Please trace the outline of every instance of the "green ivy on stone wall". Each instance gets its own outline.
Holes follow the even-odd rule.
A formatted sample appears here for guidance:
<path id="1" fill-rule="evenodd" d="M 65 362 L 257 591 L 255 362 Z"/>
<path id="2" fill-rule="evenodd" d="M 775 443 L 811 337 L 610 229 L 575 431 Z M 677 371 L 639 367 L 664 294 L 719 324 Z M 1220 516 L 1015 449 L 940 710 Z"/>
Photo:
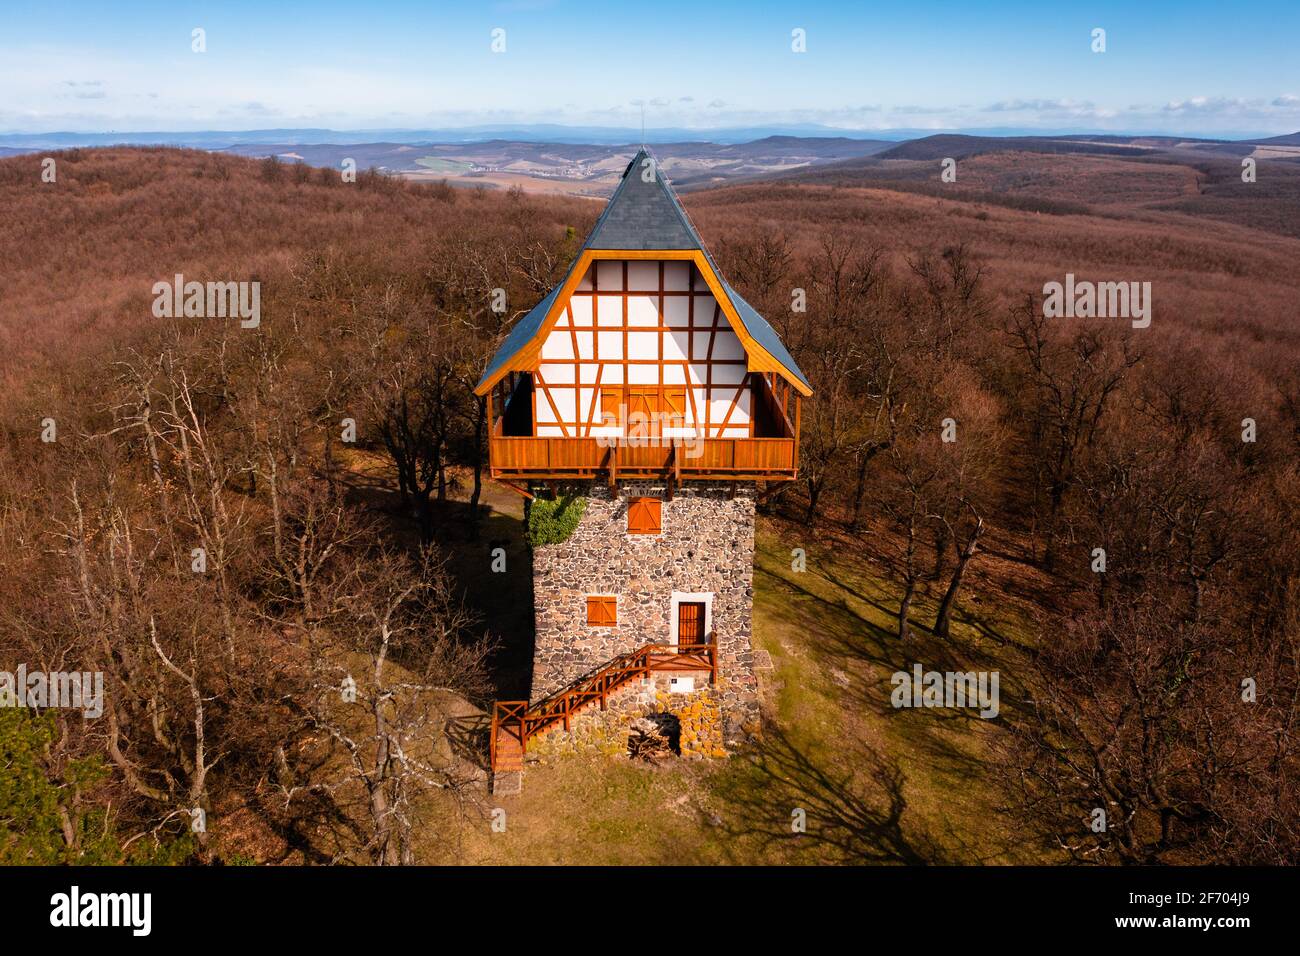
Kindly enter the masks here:
<path id="1" fill-rule="evenodd" d="M 533 547 L 562 543 L 569 538 L 577 527 L 585 510 L 587 498 L 569 494 L 552 500 L 538 498 L 529 502 L 527 521 L 529 540 Z"/>

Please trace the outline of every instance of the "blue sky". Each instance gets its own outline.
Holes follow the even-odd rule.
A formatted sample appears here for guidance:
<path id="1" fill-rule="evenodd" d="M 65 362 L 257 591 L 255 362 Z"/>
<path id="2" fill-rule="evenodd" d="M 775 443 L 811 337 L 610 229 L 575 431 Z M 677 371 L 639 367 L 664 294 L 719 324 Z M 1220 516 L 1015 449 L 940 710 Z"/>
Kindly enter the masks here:
<path id="1" fill-rule="evenodd" d="M 0 130 L 11 132 L 245 129 L 310 126 L 343 129 L 420 128 L 505 123 L 637 126 L 644 105 L 647 126 L 720 127 L 812 123 L 855 129 L 1030 127 L 1225 135 L 1300 131 L 1300 1 L 1264 0 L 1251 4 L 1184 2 L 882 2 L 818 3 L 532 0 L 462 4 L 400 0 L 309 2 L 26 2 L 3 0 L 0 30 Z M 191 52 L 191 30 L 206 30 L 207 52 Z M 1092 53 L 1092 29 L 1106 30 L 1106 52 Z M 794 29 L 806 30 L 806 53 L 791 52 Z M 505 30 L 505 53 L 491 52 L 492 30 Z"/>

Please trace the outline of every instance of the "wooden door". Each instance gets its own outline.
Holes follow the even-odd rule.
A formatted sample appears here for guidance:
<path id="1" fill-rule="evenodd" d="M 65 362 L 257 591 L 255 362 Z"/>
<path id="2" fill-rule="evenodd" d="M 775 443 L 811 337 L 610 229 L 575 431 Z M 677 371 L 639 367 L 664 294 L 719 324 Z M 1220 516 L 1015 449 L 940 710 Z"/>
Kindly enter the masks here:
<path id="1" fill-rule="evenodd" d="M 705 645 L 705 605 L 701 602 L 683 602 L 678 605 L 678 646 L 682 648 Z"/>

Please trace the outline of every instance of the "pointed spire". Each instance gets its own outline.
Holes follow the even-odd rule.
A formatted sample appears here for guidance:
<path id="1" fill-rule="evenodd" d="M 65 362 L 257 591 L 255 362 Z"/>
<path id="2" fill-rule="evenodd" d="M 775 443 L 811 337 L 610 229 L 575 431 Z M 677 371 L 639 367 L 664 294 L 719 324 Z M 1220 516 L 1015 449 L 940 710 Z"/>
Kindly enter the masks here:
<path id="1" fill-rule="evenodd" d="M 583 247 L 591 249 L 678 250 L 704 249 L 701 239 L 687 217 L 656 159 L 646 147 L 642 146 L 627 167 L 618 186 Z"/>

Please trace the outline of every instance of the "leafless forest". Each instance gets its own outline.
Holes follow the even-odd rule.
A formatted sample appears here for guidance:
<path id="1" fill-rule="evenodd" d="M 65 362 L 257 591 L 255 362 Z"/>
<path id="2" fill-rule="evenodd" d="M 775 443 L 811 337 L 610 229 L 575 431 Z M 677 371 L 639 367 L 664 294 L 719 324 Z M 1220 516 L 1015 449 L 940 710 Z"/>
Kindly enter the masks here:
<path id="1" fill-rule="evenodd" d="M 471 389 L 506 328 L 557 282 L 600 208 L 590 201 L 404 183 L 368 173 L 345 185 L 335 172 L 162 148 L 58 152 L 56 184 L 41 182 L 39 156 L 0 160 L 0 666 L 104 672 L 104 717 L 50 710 L 41 720 L 0 711 L 6 760 L 24 752 L 36 778 L 0 791 L 23 814 L 0 822 L 0 862 L 238 861 L 240 828 L 268 827 L 294 847 L 322 819 L 342 834 L 335 849 L 309 862 L 416 863 L 429 812 L 476 822 L 483 813 L 482 734 L 472 715 L 500 690 L 495 660 L 512 635 L 493 633 L 448 566 L 484 555 L 485 409 Z M 1007 817 L 1044 850 L 1084 864 L 1300 862 L 1300 315 L 1300 241 L 1272 223 L 1300 221 L 1300 205 L 1280 191 L 1268 216 L 1231 217 L 1222 183 L 1204 209 L 1193 197 L 1156 209 L 1141 202 L 1170 185 L 1156 165 L 1129 181 L 1111 158 L 1008 156 L 1004 163 L 1049 163 L 1060 205 L 994 202 L 996 175 L 960 195 L 814 176 L 690 193 L 684 202 L 732 284 L 775 325 L 816 390 L 803 412 L 800 480 L 763 498 L 765 517 L 778 532 L 834 538 L 888 568 L 899 642 L 944 635 L 968 601 L 1030 603 L 1035 626 L 1019 648 L 1021 701 L 1000 720 L 999 751 L 982 773 L 997 777 Z M 1042 317 L 1042 285 L 1065 276 L 1153 283 L 1153 323 Z M 179 273 L 192 280 L 261 281 L 262 322 L 153 318 L 151 287 Z M 1095 162 L 1128 191 L 1105 202 L 1081 186 Z M 1108 809 L 1104 834 L 1083 825 L 1096 807 Z M 920 593 L 933 598 L 937 614 L 912 612 Z M 490 310 L 495 288 L 506 289 L 507 312 Z M 335 706 L 350 682 L 358 707 Z"/>

